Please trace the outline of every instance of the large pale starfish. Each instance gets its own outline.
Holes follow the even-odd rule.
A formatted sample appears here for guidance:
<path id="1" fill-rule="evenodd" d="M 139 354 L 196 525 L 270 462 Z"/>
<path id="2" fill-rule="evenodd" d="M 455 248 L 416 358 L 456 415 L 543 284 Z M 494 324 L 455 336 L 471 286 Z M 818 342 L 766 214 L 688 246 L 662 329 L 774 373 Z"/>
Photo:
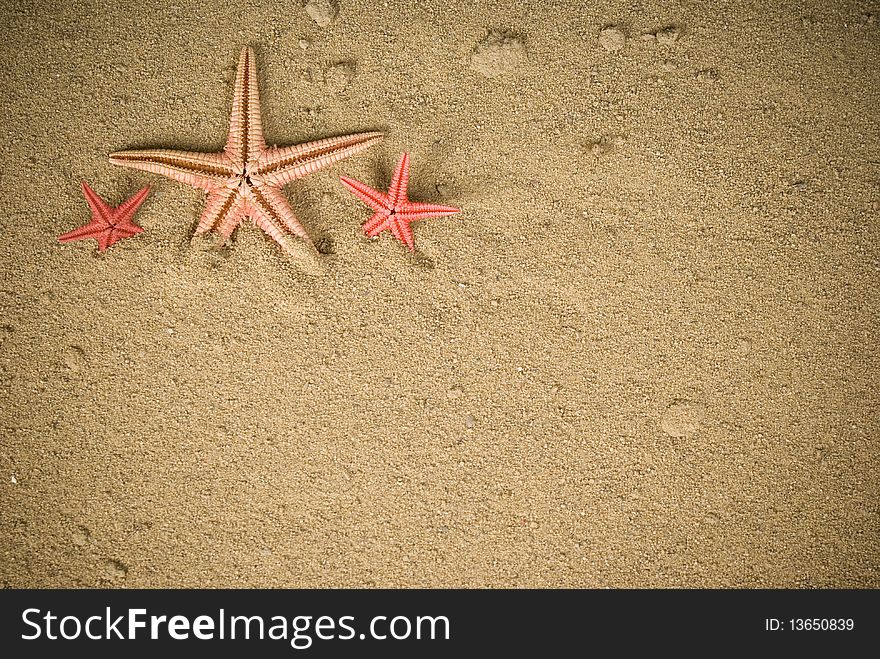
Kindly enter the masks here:
<path id="1" fill-rule="evenodd" d="M 383 135 L 377 131 L 328 138 L 287 147 L 267 147 L 263 135 L 254 51 L 246 46 L 241 52 L 235 83 L 231 117 L 227 142 L 223 151 L 211 153 L 156 149 L 122 151 L 110 154 L 110 163 L 155 173 L 207 191 L 207 201 L 195 231 L 196 236 L 214 230 L 226 241 L 244 218 L 248 217 L 288 253 L 294 253 L 285 231 L 295 234 L 313 247 L 312 242 L 290 207 L 282 191 L 283 185 L 359 152 L 380 141 Z"/>

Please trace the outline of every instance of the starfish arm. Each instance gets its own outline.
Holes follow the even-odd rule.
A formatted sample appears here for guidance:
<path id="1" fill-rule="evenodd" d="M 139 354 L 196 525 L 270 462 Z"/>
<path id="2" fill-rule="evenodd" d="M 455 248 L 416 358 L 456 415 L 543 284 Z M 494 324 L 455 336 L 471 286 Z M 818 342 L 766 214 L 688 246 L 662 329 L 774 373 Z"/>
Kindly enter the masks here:
<path id="1" fill-rule="evenodd" d="M 430 218 L 441 217 L 459 213 L 460 209 L 449 206 L 437 205 L 418 202 L 408 202 L 399 208 L 398 213 L 412 221 Z"/>
<path id="2" fill-rule="evenodd" d="M 102 236 L 106 236 L 106 246 L 108 248 L 117 242 L 143 232 L 142 227 L 135 227 L 140 230 L 135 231 L 117 226 L 104 233 Z M 100 247 L 100 239 L 99 241 L 99 249 Z"/>
<path id="3" fill-rule="evenodd" d="M 414 238 L 412 230 L 407 220 L 399 215 L 389 216 L 388 221 L 391 231 L 394 236 L 408 247 L 410 251 L 414 251 Z"/>
<path id="4" fill-rule="evenodd" d="M 223 187 L 209 192 L 204 209 L 200 217 L 195 231 L 195 235 L 201 235 L 210 231 L 217 225 L 222 223 L 239 194 L 235 188 Z"/>
<path id="5" fill-rule="evenodd" d="M 379 132 L 366 132 L 322 139 L 288 147 L 267 149 L 258 164 L 257 174 L 265 182 L 279 187 L 362 151 L 382 140 L 384 135 Z"/>
<path id="6" fill-rule="evenodd" d="M 341 182 L 363 202 L 376 211 L 389 210 L 392 205 L 389 196 L 374 189 L 358 181 L 345 176 L 340 176 Z"/>
<path id="7" fill-rule="evenodd" d="M 392 205 L 395 207 L 406 201 L 409 173 L 409 154 L 405 151 L 399 160 L 392 177 L 388 195 L 391 200 Z"/>
<path id="8" fill-rule="evenodd" d="M 259 188 L 255 193 L 255 200 L 261 207 L 265 205 L 270 213 L 266 213 L 274 218 L 277 217 L 281 221 L 288 231 L 300 238 L 310 245 L 312 245 L 312 241 L 307 234 L 303 226 L 293 212 L 288 201 L 279 188 L 265 185 Z"/>
<path id="9" fill-rule="evenodd" d="M 261 113 L 254 50 L 250 47 L 244 47 L 241 53 L 236 75 L 230 124 L 225 152 L 233 162 L 246 163 L 260 157 L 266 147 L 263 136 Z"/>
<path id="10" fill-rule="evenodd" d="M 226 180 L 234 174 L 231 162 L 225 154 L 181 151 L 160 149 L 122 151 L 110 154 L 110 163 L 117 165 L 158 174 L 202 190 L 212 190 L 225 184 Z"/>
<path id="11" fill-rule="evenodd" d="M 119 236 L 119 239 L 131 237 L 144 232 L 143 228 L 137 225 L 116 225 L 112 230 L 114 234 Z"/>
<path id="12" fill-rule="evenodd" d="M 248 205 L 246 199 L 240 195 L 236 195 L 232 198 L 232 202 L 227 208 L 224 214 L 218 216 L 216 227 L 217 234 L 225 241 L 230 237 L 235 229 L 248 214 Z"/>
<path id="13" fill-rule="evenodd" d="M 273 211 L 266 202 L 264 198 L 255 197 L 255 200 L 249 206 L 249 212 L 256 226 L 262 230 L 280 246 L 285 253 L 292 255 L 295 253 L 288 236 L 285 232 L 283 222 L 279 216 L 273 213 Z M 305 240 L 311 244 L 307 237 Z"/>
<path id="14" fill-rule="evenodd" d="M 117 218 L 117 226 L 123 222 L 130 222 L 135 213 L 145 200 L 149 194 L 150 190 L 150 186 L 146 186 L 139 190 L 135 195 L 128 199 L 115 209 L 115 213 Z"/>
<path id="15" fill-rule="evenodd" d="M 93 221 L 109 225 L 114 211 L 88 184 L 84 180 L 81 185 L 82 190 L 93 216 Z"/>
<path id="16" fill-rule="evenodd" d="M 95 238 L 101 231 L 105 229 L 107 225 L 99 222 L 90 222 L 90 223 L 66 233 L 58 236 L 58 241 L 65 243 L 86 238 Z"/>
<path id="17" fill-rule="evenodd" d="M 386 222 L 388 215 L 382 212 L 377 211 L 372 217 L 363 224 L 362 229 L 366 235 L 372 237 L 376 235 L 386 228 L 387 228 Z"/>
<path id="18" fill-rule="evenodd" d="M 113 237 L 113 233 L 112 229 L 106 229 L 97 236 L 99 252 L 103 252 L 112 245 L 115 241 Z"/>

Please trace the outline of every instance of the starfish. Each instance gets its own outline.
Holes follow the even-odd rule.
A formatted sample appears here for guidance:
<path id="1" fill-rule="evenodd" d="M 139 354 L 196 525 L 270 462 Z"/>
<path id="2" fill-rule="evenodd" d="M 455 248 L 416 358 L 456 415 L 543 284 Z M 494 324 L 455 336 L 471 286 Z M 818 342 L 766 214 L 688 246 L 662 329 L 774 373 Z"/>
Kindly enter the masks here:
<path id="1" fill-rule="evenodd" d="M 365 203 L 375 211 L 374 215 L 363 224 L 363 231 L 368 236 L 373 237 L 386 230 L 390 230 L 393 236 L 405 244 L 410 251 L 414 251 L 414 237 L 410 224 L 415 221 L 429 218 L 446 216 L 460 212 L 459 208 L 408 201 L 407 188 L 409 176 L 409 154 L 404 151 L 395 169 L 388 193 L 384 194 L 360 182 L 344 176 L 340 177 L 342 183 Z"/>
<path id="2" fill-rule="evenodd" d="M 241 52 L 235 81 L 231 117 L 226 145 L 222 151 L 211 153 L 156 149 L 121 151 L 110 155 L 110 163 L 159 174 L 208 192 L 206 204 L 194 234 L 201 235 L 213 230 L 225 241 L 242 221 L 248 217 L 289 254 L 293 253 L 286 231 L 298 236 L 314 249 L 314 245 L 292 210 L 282 191 L 284 185 L 359 152 L 382 140 L 382 133 L 370 132 L 333 137 L 286 147 L 267 147 L 263 135 L 254 51 L 249 47 L 244 47 Z"/>
<path id="3" fill-rule="evenodd" d="M 150 187 L 145 187 L 117 207 L 111 207 L 99 196 L 92 189 L 86 182 L 82 182 L 82 190 L 92 213 L 92 218 L 89 223 L 58 237 L 59 241 L 64 243 L 82 239 L 93 238 L 98 241 L 99 252 L 103 252 L 109 247 L 120 240 L 131 237 L 142 232 L 143 228 L 133 222 L 132 218 L 149 193 Z"/>

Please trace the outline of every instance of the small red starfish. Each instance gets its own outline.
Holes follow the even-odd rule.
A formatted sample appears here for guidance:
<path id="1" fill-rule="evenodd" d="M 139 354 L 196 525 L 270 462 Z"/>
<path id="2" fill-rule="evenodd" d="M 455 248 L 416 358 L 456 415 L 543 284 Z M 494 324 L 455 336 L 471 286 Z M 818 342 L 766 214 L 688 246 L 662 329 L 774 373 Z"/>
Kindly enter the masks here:
<path id="1" fill-rule="evenodd" d="M 410 223 L 421 219 L 446 216 L 460 212 L 459 208 L 408 201 L 407 196 L 407 188 L 409 176 L 409 154 L 404 151 L 393 174 L 388 194 L 382 193 L 360 182 L 344 176 L 340 177 L 342 183 L 376 212 L 362 227 L 367 236 L 373 237 L 385 230 L 390 230 L 393 236 L 405 244 L 410 250 L 414 252 L 414 238 Z"/>
<path id="2" fill-rule="evenodd" d="M 104 251 L 116 242 L 143 232 L 144 229 L 133 222 L 132 218 L 149 193 L 149 186 L 143 188 L 116 208 L 111 207 L 100 197 L 95 193 L 87 183 L 83 181 L 82 189 L 92 213 L 91 222 L 74 230 L 59 236 L 58 240 L 65 243 L 75 240 L 93 238 L 97 240 L 100 253 Z"/>

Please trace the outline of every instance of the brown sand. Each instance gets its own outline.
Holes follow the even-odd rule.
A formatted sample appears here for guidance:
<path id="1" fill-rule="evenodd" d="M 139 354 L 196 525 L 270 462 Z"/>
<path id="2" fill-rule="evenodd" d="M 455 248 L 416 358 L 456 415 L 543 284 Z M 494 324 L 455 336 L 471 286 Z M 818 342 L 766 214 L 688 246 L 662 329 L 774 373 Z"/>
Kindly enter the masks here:
<path id="1" fill-rule="evenodd" d="M 574 586 L 879 587 L 878 370 L 880 7 L 868 2 L 637 3 L 341 1 L 337 22 L 321 29 L 297 2 L 142 1 L 3 3 L 0 390 L 3 435 L 0 453 L 0 583 L 6 586 Z M 234 65 L 243 44 L 256 46 L 267 140 L 278 145 L 375 128 L 387 132 L 384 144 L 288 186 L 286 193 L 307 230 L 326 250 L 324 274 L 307 275 L 254 227 L 242 226 L 228 250 L 189 244 L 204 195 L 166 179 L 108 165 L 110 151 L 148 146 L 216 150 L 225 141 Z M 337 182 L 341 172 L 381 188 L 403 149 L 412 152 L 412 199 L 461 206 L 462 215 L 417 224 L 415 256 L 389 237 L 370 242 L 359 230 L 370 212 Z M 98 255 L 94 240 L 61 245 L 54 238 L 89 219 L 78 185 L 84 179 L 114 205 L 148 182 L 155 190 L 135 218 L 147 231 Z M 642 38 L 672 25 L 681 31 Z"/>

